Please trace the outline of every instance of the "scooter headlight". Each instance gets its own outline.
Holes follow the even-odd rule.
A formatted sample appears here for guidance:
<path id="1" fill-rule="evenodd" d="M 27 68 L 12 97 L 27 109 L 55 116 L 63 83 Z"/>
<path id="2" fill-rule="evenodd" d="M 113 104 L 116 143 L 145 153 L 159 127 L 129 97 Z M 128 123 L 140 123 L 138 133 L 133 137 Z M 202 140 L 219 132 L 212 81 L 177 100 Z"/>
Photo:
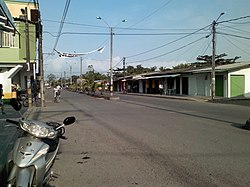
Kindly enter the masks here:
<path id="1" fill-rule="evenodd" d="M 37 124 L 32 122 L 28 123 L 27 122 L 23 122 L 21 125 L 21 128 L 25 131 L 34 136 L 40 138 L 49 138 L 51 139 L 55 137 L 56 135 L 55 131 L 52 129 L 48 127 L 41 126 Z"/>

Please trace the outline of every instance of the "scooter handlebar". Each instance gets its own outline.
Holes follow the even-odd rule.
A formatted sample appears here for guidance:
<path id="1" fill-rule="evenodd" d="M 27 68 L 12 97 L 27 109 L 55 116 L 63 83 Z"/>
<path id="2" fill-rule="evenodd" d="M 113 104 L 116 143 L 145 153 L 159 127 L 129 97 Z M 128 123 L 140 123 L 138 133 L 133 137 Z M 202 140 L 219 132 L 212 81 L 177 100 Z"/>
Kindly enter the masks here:
<path id="1" fill-rule="evenodd" d="M 19 124 L 19 122 L 14 120 L 8 119 L 6 119 L 6 122 L 11 123 L 17 125 Z"/>
<path id="2" fill-rule="evenodd" d="M 62 135 L 58 137 L 65 140 L 67 140 L 67 137 Z"/>

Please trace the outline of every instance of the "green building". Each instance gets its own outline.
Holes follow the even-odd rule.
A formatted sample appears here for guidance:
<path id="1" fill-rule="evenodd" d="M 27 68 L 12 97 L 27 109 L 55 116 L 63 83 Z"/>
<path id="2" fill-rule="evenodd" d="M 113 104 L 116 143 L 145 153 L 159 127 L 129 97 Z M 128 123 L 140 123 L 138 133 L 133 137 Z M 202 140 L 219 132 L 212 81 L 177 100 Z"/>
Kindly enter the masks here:
<path id="1" fill-rule="evenodd" d="M 36 57 L 36 43 L 37 39 L 36 34 L 37 15 L 34 14 L 34 10 L 37 10 L 36 6 L 27 2 L 14 1 L 6 0 L 7 1 L 0 0 L 1 4 L 0 9 L 0 25 L 5 25 L 2 27 L 0 27 L 0 83 L 3 84 L 4 90 L 4 98 L 10 98 L 15 97 L 15 89 L 13 86 L 16 82 L 22 89 L 26 89 L 30 86 L 30 82 L 32 78 L 35 73 Z M 30 58 L 27 62 L 27 48 Z"/>

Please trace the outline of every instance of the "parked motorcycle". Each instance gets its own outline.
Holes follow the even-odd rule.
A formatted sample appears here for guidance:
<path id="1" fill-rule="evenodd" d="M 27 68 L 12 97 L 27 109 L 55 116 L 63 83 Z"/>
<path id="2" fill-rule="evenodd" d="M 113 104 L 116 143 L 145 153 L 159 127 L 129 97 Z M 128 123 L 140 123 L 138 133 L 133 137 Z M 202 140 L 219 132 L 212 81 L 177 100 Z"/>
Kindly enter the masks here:
<path id="1" fill-rule="evenodd" d="M 16 125 L 21 132 L 22 135 L 17 139 L 11 152 L 9 153 L 6 167 L 7 181 L 7 186 L 9 187 L 13 186 L 18 187 L 20 186 L 25 187 L 29 187 L 34 186 L 39 187 L 45 185 L 49 180 L 52 175 L 52 166 L 55 160 L 59 147 L 59 139 L 66 139 L 63 135 L 65 132 L 65 126 L 75 123 L 76 117 L 68 117 L 64 119 L 63 124 L 58 123 L 54 122 L 45 122 L 29 120 L 25 120 L 21 119 L 18 121 L 7 119 L 6 121 L 15 125 Z M 18 111 L 21 109 L 21 104 L 15 99 L 11 99 L 10 103 L 13 108 Z"/>

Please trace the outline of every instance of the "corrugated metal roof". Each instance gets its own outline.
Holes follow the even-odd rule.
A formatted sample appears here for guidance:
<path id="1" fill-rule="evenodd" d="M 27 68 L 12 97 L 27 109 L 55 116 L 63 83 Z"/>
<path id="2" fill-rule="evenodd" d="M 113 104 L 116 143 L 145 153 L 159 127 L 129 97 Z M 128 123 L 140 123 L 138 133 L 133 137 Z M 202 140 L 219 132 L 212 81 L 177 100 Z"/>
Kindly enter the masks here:
<path id="1" fill-rule="evenodd" d="M 5 0 L 0 0 L 0 9 L 1 15 L 2 15 L 7 18 L 7 22 L 6 29 L 9 30 L 11 28 L 15 29 L 14 22 L 13 18 L 7 6 L 4 1 Z M 6 24 L 2 25 L 3 26 Z"/>
<path id="2" fill-rule="evenodd" d="M 216 72 L 223 72 L 230 71 L 234 70 L 241 69 L 245 68 L 249 66 L 250 69 L 250 62 L 239 62 L 241 63 L 236 63 L 224 65 L 216 66 L 215 69 Z M 211 72 L 212 68 L 213 67 L 209 67 L 207 68 L 198 69 L 187 71 L 188 72 L 198 73 L 201 72 Z"/>

